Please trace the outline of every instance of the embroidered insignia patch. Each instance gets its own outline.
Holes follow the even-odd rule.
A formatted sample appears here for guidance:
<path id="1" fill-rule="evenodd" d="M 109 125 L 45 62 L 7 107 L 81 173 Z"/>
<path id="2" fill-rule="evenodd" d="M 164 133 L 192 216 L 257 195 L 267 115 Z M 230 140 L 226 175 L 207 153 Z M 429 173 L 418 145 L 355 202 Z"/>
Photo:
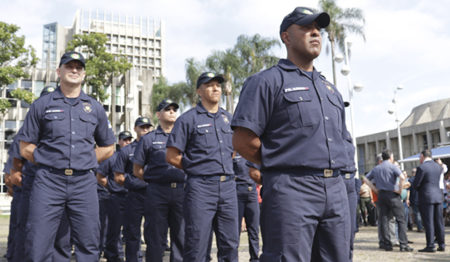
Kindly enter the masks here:
<path id="1" fill-rule="evenodd" d="M 83 110 L 87 113 L 93 112 L 92 111 L 92 105 L 90 103 L 84 102 L 83 105 Z"/>

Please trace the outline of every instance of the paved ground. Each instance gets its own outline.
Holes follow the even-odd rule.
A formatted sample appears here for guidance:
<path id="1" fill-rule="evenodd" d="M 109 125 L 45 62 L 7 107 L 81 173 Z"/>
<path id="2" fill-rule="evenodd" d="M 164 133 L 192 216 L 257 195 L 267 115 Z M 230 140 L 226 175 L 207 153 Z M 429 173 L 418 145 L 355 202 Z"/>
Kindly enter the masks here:
<path id="1" fill-rule="evenodd" d="M 410 245 L 414 248 L 414 252 L 408 253 L 399 252 L 399 247 L 394 248 L 394 251 L 388 252 L 378 249 L 378 244 L 377 231 L 376 227 L 362 227 L 356 236 L 355 245 L 354 262 L 369 262 L 374 261 L 393 262 L 402 261 L 400 262 L 419 261 L 431 261 L 446 262 L 450 261 L 450 245 L 448 245 L 445 252 L 429 253 L 419 253 L 417 250 L 425 247 L 425 234 L 409 231 L 408 236 L 409 240 L 415 242 Z M 0 262 L 7 261 L 3 257 L 6 250 L 6 243 L 8 231 L 9 220 L 9 216 L 0 216 Z M 249 261 L 248 250 L 248 242 L 247 237 L 244 233 L 241 238 L 241 245 L 239 249 L 239 255 L 240 261 Z M 446 234 L 447 244 L 450 240 L 450 227 L 446 227 Z M 168 261 L 168 254 L 166 254 L 164 261 Z M 217 250 L 214 247 L 212 253 L 215 254 Z M 217 259 L 213 257 L 213 261 L 217 261 Z"/>

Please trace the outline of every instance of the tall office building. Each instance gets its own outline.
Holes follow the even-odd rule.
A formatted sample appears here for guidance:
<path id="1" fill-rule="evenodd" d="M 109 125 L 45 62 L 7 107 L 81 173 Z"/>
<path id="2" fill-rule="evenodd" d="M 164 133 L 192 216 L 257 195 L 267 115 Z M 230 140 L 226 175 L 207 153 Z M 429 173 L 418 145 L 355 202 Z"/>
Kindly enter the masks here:
<path id="1" fill-rule="evenodd" d="M 62 27 L 57 23 L 53 23 L 44 25 L 43 36 L 42 67 L 56 68 L 58 60 L 64 52 L 68 42 L 72 39 L 74 34 L 88 34 L 93 32 L 106 34 L 109 40 L 106 45 L 107 51 L 113 54 L 126 56 L 128 62 L 132 63 L 134 68 L 140 70 L 152 70 L 154 79 L 164 74 L 164 29 L 162 20 L 154 20 L 148 17 L 124 15 L 110 11 L 96 10 L 83 10 L 81 9 L 76 12 L 72 27 Z"/>

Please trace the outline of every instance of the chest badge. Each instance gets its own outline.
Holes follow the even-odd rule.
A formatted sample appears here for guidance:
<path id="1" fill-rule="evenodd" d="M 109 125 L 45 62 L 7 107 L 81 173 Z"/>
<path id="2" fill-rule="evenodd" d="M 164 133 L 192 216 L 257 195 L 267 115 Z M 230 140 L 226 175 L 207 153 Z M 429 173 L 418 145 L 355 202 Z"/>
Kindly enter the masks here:
<path id="1" fill-rule="evenodd" d="M 92 105 L 90 103 L 84 102 L 83 105 L 83 110 L 87 113 L 93 112 L 92 111 Z"/>
<path id="2" fill-rule="evenodd" d="M 223 114 L 222 113 L 222 117 L 225 123 L 228 124 L 229 124 L 229 120 L 227 116 Z"/>

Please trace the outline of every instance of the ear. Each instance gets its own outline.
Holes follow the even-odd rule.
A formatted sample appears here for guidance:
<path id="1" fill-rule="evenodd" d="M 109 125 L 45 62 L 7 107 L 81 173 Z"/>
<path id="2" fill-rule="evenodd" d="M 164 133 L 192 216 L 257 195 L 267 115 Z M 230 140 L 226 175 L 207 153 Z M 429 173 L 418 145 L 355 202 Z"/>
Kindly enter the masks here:
<path id="1" fill-rule="evenodd" d="M 56 70 L 58 77 L 60 77 L 60 69 L 59 66 Z"/>
<path id="2" fill-rule="evenodd" d="M 158 120 L 160 119 L 161 115 L 160 111 L 157 111 L 156 114 L 156 118 L 157 116 Z"/>
<path id="3" fill-rule="evenodd" d="M 201 97 L 201 93 L 200 89 L 203 87 L 201 86 L 196 89 L 196 94 L 200 97 Z"/>
<path id="4" fill-rule="evenodd" d="M 287 45 L 290 41 L 289 33 L 286 31 L 285 31 L 281 33 L 281 39 L 284 44 Z"/>

